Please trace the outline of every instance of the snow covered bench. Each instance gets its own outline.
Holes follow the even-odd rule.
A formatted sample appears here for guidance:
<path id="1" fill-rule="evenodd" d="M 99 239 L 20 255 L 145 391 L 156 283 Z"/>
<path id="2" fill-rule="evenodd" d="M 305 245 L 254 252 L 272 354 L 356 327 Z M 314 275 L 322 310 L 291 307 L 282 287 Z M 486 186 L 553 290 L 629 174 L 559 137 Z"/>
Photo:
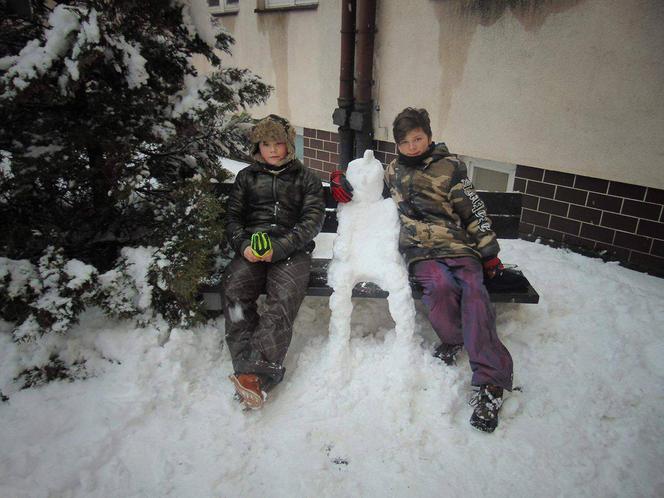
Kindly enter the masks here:
<path id="1" fill-rule="evenodd" d="M 508 239 L 518 239 L 518 232 L 523 194 L 516 192 L 479 192 L 493 223 L 493 228 L 499 238 Z M 307 296 L 331 296 L 332 288 L 327 285 L 327 270 L 331 260 L 327 258 L 319 258 L 314 251 L 310 280 L 307 291 Z M 524 290 L 514 291 L 503 291 L 489 290 L 491 301 L 495 303 L 512 303 L 535 304 L 539 302 L 539 295 L 529 282 Z M 329 190 L 329 186 L 325 186 L 326 216 L 322 231 L 325 234 L 333 234 L 337 231 L 336 202 L 332 197 Z M 206 308 L 211 311 L 221 309 L 223 290 L 221 283 L 216 285 L 201 286 L 201 293 L 205 301 Z M 361 282 L 354 287 L 352 297 L 375 298 L 386 298 L 388 293 L 376 285 L 370 282 Z M 421 287 L 411 283 L 414 298 L 419 299 L 422 294 Z M 222 192 L 229 192 L 232 184 L 224 184 L 220 186 Z M 505 263 L 514 263 L 507 260 Z"/>

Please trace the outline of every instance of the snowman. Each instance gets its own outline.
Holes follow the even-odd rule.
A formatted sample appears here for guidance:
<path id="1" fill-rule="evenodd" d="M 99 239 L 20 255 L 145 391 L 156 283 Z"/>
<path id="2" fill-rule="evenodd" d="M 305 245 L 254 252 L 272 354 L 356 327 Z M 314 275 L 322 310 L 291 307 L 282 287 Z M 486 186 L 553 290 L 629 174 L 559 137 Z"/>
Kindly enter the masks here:
<path id="1" fill-rule="evenodd" d="M 384 172 L 381 163 L 375 159 L 372 150 L 367 150 L 362 158 L 353 161 L 348 165 L 346 176 L 353 187 L 353 199 L 348 203 L 339 205 L 337 209 L 338 225 L 337 237 L 333 247 L 333 257 L 328 270 L 328 284 L 333 290 L 329 303 L 331 311 L 330 328 L 330 345 L 335 349 L 342 349 L 348 345 L 351 331 L 352 291 L 358 282 L 373 282 L 390 294 L 387 299 L 390 313 L 395 324 L 396 344 L 406 345 L 414 334 L 415 322 L 415 308 L 410 287 L 407 268 L 398 250 L 400 223 L 397 207 L 392 198 L 382 198 Z"/>

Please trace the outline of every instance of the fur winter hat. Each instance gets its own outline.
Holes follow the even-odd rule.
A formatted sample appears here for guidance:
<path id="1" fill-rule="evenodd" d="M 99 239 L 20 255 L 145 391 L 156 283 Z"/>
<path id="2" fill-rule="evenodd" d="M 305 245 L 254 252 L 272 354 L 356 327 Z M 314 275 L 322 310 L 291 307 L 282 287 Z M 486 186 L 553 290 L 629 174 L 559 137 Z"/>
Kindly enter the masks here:
<path id="1" fill-rule="evenodd" d="M 253 151 L 253 158 L 259 161 L 263 161 L 259 150 L 259 143 L 262 141 L 270 141 L 285 142 L 287 145 L 287 154 L 280 164 L 286 164 L 295 158 L 295 130 L 286 119 L 274 114 L 271 114 L 257 122 L 249 134 L 249 140 L 254 144 Z"/>

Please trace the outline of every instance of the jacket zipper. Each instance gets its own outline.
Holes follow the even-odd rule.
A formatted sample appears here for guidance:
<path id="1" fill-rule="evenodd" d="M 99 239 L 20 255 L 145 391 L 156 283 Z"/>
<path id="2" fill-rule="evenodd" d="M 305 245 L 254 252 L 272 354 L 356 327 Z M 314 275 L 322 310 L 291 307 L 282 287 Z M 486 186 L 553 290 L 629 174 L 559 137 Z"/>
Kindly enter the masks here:
<path id="1" fill-rule="evenodd" d="M 277 198 L 276 185 L 277 176 L 273 174 L 272 183 L 272 189 L 274 204 L 274 220 L 273 225 L 277 227 L 278 212 L 278 208 L 279 202 Z"/>

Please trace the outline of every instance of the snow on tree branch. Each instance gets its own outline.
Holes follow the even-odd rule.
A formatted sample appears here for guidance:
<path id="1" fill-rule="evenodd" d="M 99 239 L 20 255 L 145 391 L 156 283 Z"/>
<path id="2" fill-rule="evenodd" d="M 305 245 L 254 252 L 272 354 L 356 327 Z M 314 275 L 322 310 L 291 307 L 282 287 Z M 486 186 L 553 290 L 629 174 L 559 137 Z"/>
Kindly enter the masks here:
<path id="1" fill-rule="evenodd" d="M 189 33 L 192 38 L 196 35 L 211 48 L 216 48 L 216 40 L 219 29 L 214 27 L 211 22 L 211 18 L 207 0 L 175 0 L 176 4 L 182 5 L 182 12 L 183 22 Z"/>
<path id="2" fill-rule="evenodd" d="M 57 5 L 49 17 L 48 24 L 52 27 L 45 32 L 45 43 L 43 44 L 37 39 L 30 42 L 24 47 L 18 55 L 12 58 L 8 58 L 12 63 L 3 78 L 7 82 L 11 82 L 17 89 L 23 89 L 28 85 L 28 81 L 44 74 L 50 69 L 54 61 L 62 57 L 70 47 L 70 35 L 80 28 L 80 15 L 78 11 L 64 5 Z M 13 93 L 8 89 L 9 94 Z"/>
<path id="3" fill-rule="evenodd" d="M 11 162 L 12 154 L 8 151 L 0 150 L 0 177 L 4 177 L 6 179 L 10 179 L 14 176 L 11 169 Z"/>
<path id="4" fill-rule="evenodd" d="M 205 89 L 207 85 L 207 77 L 201 76 L 194 76 L 187 74 L 184 79 L 184 88 L 173 97 L 174 104 L 171 116 L 176 118 L 186 113 L 193 113 L 192 111 L 205 109 L 208 103 L 201 98 L 201 91 Z"/>
<path id="5" fill-rule="evenodd" d="M 141 54 L 141 44 L 136 42 L 131 43 L 126 40 L 124 36 L 121 35 L 116 37 L 106 36 L 107 43 L 122 52 L 122 59 L 126 72 L 125 76 L 129 89 L 135 89 L 147 83 L 149 76 L 145 66 L 147 61 Z"/>

